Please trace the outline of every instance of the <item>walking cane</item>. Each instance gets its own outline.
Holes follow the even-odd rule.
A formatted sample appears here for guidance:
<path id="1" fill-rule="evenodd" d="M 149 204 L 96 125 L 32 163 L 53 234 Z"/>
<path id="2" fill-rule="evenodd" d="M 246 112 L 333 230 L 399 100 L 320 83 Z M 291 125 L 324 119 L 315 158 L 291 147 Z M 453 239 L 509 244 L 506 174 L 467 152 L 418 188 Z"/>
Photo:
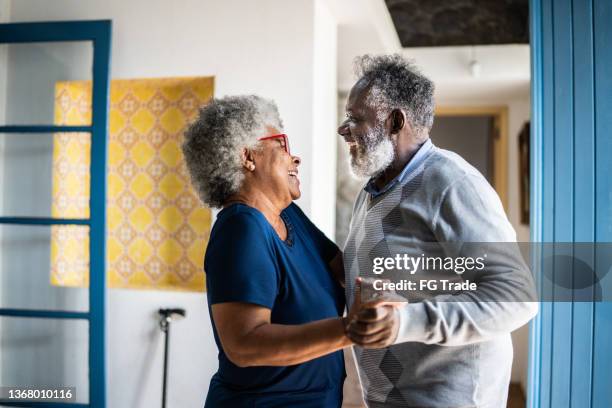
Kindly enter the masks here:
<path id="1" fill-rule="evenodd" d="M 162 399 L 162 408 L 166 408 L 166 399 L 167 377 L 168 353 L 170 330 L 170 323 L 174 320 L 180 320 L 186 316 L 186 310 L 179 308 L 173 309 L 159 309 L 158 313 L 160 317 L 160 321 L 159 322 L 160 328 L 165 335 L 164 354 Z"/>

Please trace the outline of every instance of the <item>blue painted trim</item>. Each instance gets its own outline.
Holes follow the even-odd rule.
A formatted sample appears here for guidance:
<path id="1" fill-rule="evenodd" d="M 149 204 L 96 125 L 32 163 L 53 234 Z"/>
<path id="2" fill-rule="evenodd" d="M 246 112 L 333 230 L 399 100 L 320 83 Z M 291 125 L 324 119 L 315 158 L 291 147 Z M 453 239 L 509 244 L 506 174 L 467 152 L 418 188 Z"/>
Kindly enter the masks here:
<path id="1" fill-rule="evenodd" d="M 33 318 L 60 319 L 89 319 L 91 315 L 87 312 L 58 311 L 46 310 L 13 309 L 7 308 L 0 308 L 0 316 L 14 317 Z"/>
<path id="2" fill-rule="evenodd" d="M 90 243 L 90 317 L 89 355 L 90 371 L 90 403 L 92 407 L 103 408 L 106 404 L 106 355 L 105 351 L 106 335 L 105 309 L 106 305 L 106 206 L 107 184 L 107 159 L 108 113 L 109 109 L 111 41 L 112 24 L 109 20 L 105 25 L 98 25 L 98 34 L 94 40 L 92 103 L 92 136 L 90 212 L 91 216 Z"/>
<path id="3" fill-rule="evenodd" d="M 49 125 L 37 125 L 33 126 L 17 125 L 8 125 L 6 126 L 0 126 L 0 133 L 56 133 L 60 132 L 64 133 L 71 132 L 83 132 L 92 133 L 92 126 L 71 126 Z"/>
<path id="4" fill-rule="evenodd" d="M 541 0 L 530 0 L 530 26 L 531 80 L 531 113 L 530 146 L 530 241 L 535 242 L 542 242 L 542 196 L 543 184 L 541 163 L 543 159 L 542 144 L 542 98 L 543 94 L 542 73 L 542 25 Z M 541 338 L 542 322 L 540 313 L 530 322 L 529 342 L 527 396 L 527 408 L 535 408 L 540 406 L 541 346 L 542 348 Z M 542 276 L 535 276 L 537 287 L 542 288 Z M 537 256 L 532 262 L 539 262 Z M 535 264 L 533 270 L 538 270 Z"/>
<path id="5" fill-rule="evenodd" d="M 0 24 L 0 43 L 23 43 L 46 42 L 81 41 L 94 41 L 102 39 L 106 34 L 108 29 L 108 25 L 112 23 L 108 20 L 93 20 L 89 21 L 70 21 L 48 22 L 20 23 Z"/>
<path id="6" fill-rule="evenodd" d="M 574 201 L 575 193 L 574 184 L 573 119 L 575 108 L 573 101 L 573 42 L 572 9 L 571 0 L 554 0 L 553 15 L 553 56 L 552 63 L 554 67 L 554 136 L 554 194 L 552 198 L 554 205 L 554 242 L 574 242 L 573 222 L 575 215 Z M 555 302 L 552 306 L 551 370 L 550 389 L 550 407 L 569 407 L 572 389 L 572 374 L 571 369 L 573 314 L 572 304 L 568 302 Z M 554 286 L 553 291 L 554 299 L 569 299 L 571 295 L 569 290 L 561 286 Z M 556 275 L 556 267 L 552 272 Z"/>
<path id="7" fill-rule="evenodd" d="M 596 171 L 595 170 L 594 99 L 592 2 L 574 1 L 571 13 L 573 21 L 574 33 L 573 39 L 574 61 L 573 79 L 574 87 L 574 141 L 573 139 L 575 172 L 573 181 L 575 190 L 574 199 L 575 212 L 574 217 L 574 238 L 576 242 L 595 242 L 595 208 L 594 204 Z M 590 407 L 592 398 L 593 330 L 594 303 L 590 302 L 574 302 L 572 306 L 573 323 L 572 332 L 572 349 L 570 358 L 571 368 L 571 393 L 569 407 Z M 584 253 L 580 247 L 581 253 L 576 255 L 594 265 L 595 257 L 594 250 L 587 249 L 588 253 Z M 594 291 L 590 290 L 590 297 Z"/>
<path id="8" fill-rule="evenodd" d="M 87 317 L 89 321 L 89 404 L 51 404 L 47 403 L 20 405 L 13 406 L 77 407 L 76 406 L 104 408 L 106 401 L 106 380 L 105 328 L 106 286 L 105 282 L 106 262 L 106 236 L 107 148 L 110 71 L 110 62 L 112 21 L 84 21 L 0 24 L 0 43 L 21 43 L 75 41 L 93 41 L 93 68 L 92 125 L 83 127 L 30 126 L 30 125 L 4 127 L 12 132 L 77 131 L 91 132 L 91 158 L 90 205 L 91 219 L 87 222 L 90 226 L 90 259 L 89 312 Z M 32 221 L 32 217 L 13 218 L 13 221 Z M 11 217 L 5 219 L 10 221 Z"/>
<path id="9" fill-rule="evenodd" d="M 44 226 L 53 225 L 90 225 L 90 219 L 67 219 L 55 218 L 33 217 L 0 217 L 0 224 L 7 224 L 30 225 Z"/>
<path id="10" fill-rule="evenodd" d="M 612 186 L 611 182 L 612 166 L 612 97 L 612 54 L 610 50 L 612 42 L 612 2 L 608 0 L 593 0 L 594 51 L 595 139 L 595 160 L 596 178 L 595 182 L 596 198 L 595 206 L 596 232 L 595 238 L 597 242 L 612 242 Z M 612 302 L 607 302 L 595 303 L 594 323 L 593 360 L 592 407 L 609 407 L 612 403 L 612 354 L 609 349 L 612 342 Z M 602 291 L 607 294 L 612 293 L 612 273 L 608 273 L 600 279 Z M 598 254 L 598 258 L 603 257 L 607 254 Z M 603 270 L 603 265 L 599 264 L 599 270 Z"/>

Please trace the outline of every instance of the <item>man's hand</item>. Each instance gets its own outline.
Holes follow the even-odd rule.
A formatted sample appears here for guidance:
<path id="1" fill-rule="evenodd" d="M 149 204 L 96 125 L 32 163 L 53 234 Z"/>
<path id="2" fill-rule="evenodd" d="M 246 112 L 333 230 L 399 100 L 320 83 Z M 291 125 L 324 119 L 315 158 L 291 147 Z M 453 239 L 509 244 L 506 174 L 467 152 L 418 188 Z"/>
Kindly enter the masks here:
<path id="1" fill-rule="evenodd" d="M 362 303 L 361 294 L 361 280 L 359 277 L 356 282 L 354 301 L 348 314 L 348 322 L 346 328 L 346 333 L 349 338 L 358 345 L 365 348 L 383 348 L 392 345 L 397 337 L 399 326 L 399 314 L 396 309 L 401 303 L 394 301 L 390 301 L 384 297 Z"/>
<path id="2" fill-rule="evenodd" d="M 397 337 L 399 326 L 399 314 L 396 306 L 387 304 L 383 301 L 376 301 L 360 305 L 361 309 L 357 314 L 355 319 L 349 323 L 347 330 L 347 336 L 358 345 L 365 348 L 383 348 L 392 345 Z"/>

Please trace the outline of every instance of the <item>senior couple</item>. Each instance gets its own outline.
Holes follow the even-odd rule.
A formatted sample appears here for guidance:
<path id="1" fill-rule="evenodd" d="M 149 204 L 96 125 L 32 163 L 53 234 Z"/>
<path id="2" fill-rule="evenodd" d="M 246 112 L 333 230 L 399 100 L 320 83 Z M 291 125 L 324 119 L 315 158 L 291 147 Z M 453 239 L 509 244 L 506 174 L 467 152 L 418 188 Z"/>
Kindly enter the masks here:
<path id="1" fill-rule="evenodd" d="M 485 288 L 471 293 L 471 301 L 443 301 L 434 297 L 417 302 L 391 303 L 382 299 L 361 301 L 359 277 L 367 275 L 367 258 L 394 248 L 407 250 L 422 243 L 461 241 L 503 242 L 515 241 L 515 234 L 493 189 L 479 172 L 456 154 L 434 147 L 428 134 L 433 122 L 433 84 L 401 56 L 361 56 L 356 63 L 358 80 L 350 92 L 346 108 L 346 119 L 337 130 L 350 151 L 352 172 L 369 179 L 355 201 L 349 236 L 343 252 L 314 225 L 293 201 L 300 197 L 299 157 L 292 152 L 275 103 L 257 96 L 231 96 L 212 100 L 186 132 L 183 150 L 192 181 L 204 204 L 221 209 L 211 233 L 205 258 L 208 307 L 218 350 L 219 368 L 211 380 L 205 407 L 341 407 L 345 372 L 342 350 L 354 346 L 365 402 L 370 407 L 505 407 L 512 360 L 511 331 L 526 323 L 538 311 L 532 302 L 490 303 Z M 509 279 L 515 283 L 520 275 L 507 269 L 491 267 L 482 272 L 482 278 L 503 288 Z"/>

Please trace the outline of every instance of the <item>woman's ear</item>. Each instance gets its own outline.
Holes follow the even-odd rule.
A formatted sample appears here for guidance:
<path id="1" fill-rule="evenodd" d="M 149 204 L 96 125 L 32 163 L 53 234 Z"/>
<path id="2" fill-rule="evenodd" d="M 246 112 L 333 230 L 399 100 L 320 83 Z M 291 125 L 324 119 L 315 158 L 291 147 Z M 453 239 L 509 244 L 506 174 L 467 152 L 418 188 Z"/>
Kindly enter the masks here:
<path id="1" fill-rule="evenodd" d="M 250 149 L 244 148 L 243 147 L 241 154 L 241 159 L 243 167 L 248 171 L 254 171 L 255 169 L 255 162 L 254 158 L 253 153 Z"/>

